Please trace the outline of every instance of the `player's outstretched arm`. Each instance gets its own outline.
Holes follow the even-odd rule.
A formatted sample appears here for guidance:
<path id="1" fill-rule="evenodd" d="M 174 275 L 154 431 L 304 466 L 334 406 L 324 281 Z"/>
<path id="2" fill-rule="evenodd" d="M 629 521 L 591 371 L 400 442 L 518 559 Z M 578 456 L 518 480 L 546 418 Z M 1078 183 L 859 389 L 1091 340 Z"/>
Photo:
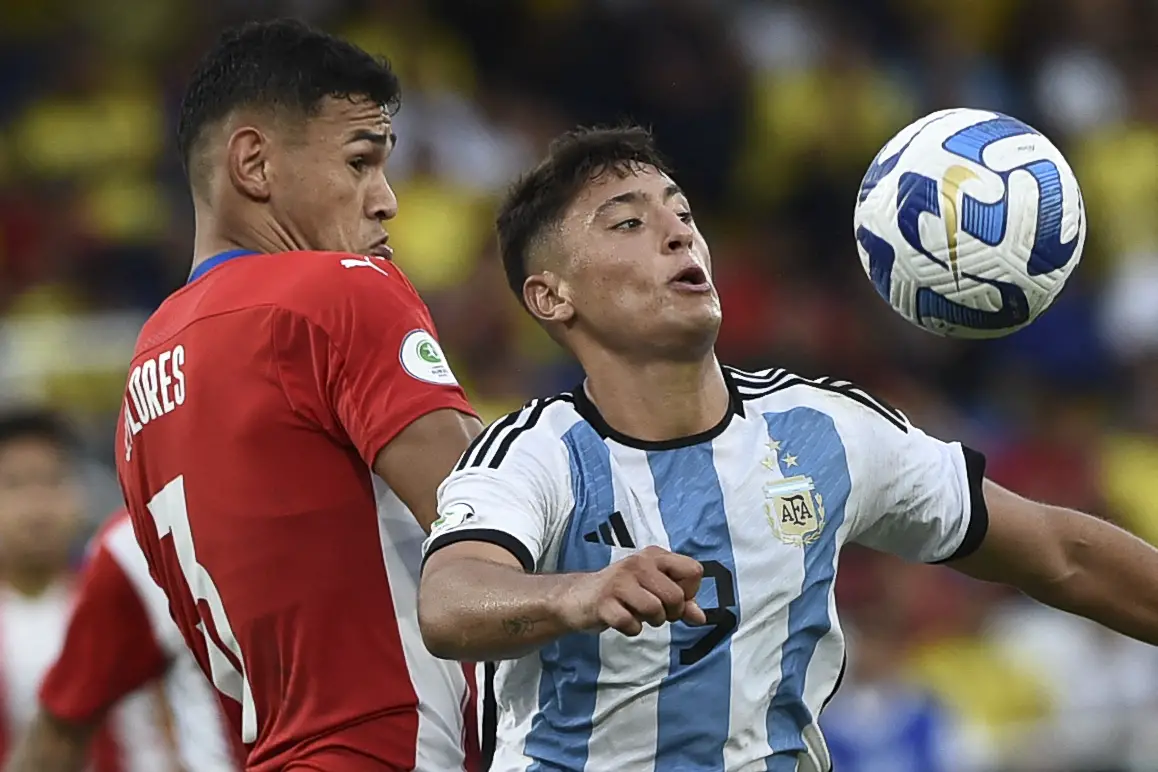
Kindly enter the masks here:
<path id="1" fill-rule="evenodd" d="M 614 629 L 630 636 L 639 635 L 644 623 L 657 626 L 680 619 L 690 624 L 704 624 L 704 613 L 694 601 L 702 576 L 702 566 L 695 560 L 651 546 L 598 572 L 586 574 L 532 574 L 525 572 L 518 559 L 505 548 L 483 541 L 455 541 L 431 553 L 426 563 L 419 590 L 419 621 L 424 640 L 431 653 L 441 658 L 468 661 L 492 661 L 520 657 L 568 633 L 593 632 Z"/>
<path id="2" fill-rule="evenodd" d="M 1121 633 L 1158 646 L 1158 551 L 1142 540 L 1109 523 L 1076 511 L 1032 502 L 987 480 L 982 487 L 989 516 L 989 528 L 977 552 L 950 565 L 976 578 L 1013 585 L 1043 603 L 1090 619 Z"/>
<path id="3" fill-rule="evenodd" d="M 4 772 L 80 772 L 85 766 L 87 759 L 87 750 L 95 726 L 84 723 L 75 723 L 60 721 L 41 709 L 34 718 L 27 732 L 21 737 L 4 768 Z"/>

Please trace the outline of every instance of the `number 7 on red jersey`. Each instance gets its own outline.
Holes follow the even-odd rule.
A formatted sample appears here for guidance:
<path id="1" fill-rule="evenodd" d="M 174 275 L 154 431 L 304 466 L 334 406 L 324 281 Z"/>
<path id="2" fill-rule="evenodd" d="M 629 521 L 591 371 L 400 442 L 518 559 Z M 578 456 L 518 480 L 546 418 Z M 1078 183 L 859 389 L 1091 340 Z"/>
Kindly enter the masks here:
<path id="1" fill-rule="evenodd" d="M 239 644 L 230 626 L 219 592 L 207 570 L 198 562 L 189 521 L 183 476 L 178 476 L 167 484 L 149 501 L 147 506 L 156 526 L 159 541 L 169 534 L 172 538 L 180 569 L 192 595 L 201 618 L 198 627 L 205 640 L 212 683 L 220 691 L 242 705 L 242 741 L 248 744 L 256 741 L 257 727 L 256 711 L 251 687 L 244 672 L 244 663 Z"/>

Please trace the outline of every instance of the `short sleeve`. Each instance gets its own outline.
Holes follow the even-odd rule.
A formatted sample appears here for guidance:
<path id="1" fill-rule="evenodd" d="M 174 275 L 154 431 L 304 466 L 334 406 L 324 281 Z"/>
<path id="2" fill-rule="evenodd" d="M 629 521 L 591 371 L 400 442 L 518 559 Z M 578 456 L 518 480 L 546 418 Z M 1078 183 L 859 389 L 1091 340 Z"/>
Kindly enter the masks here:
<path id="1" fill-rule="evenodd" d="M 278 375 L 293 409 L 341 439 L 348 439 L 370 466 L 380 450 L 412 422 L 431 411 L 448 408 L 475 415 L 443 353 L 426 306 L 395 264 L 377 258 L 325 253 L 311 273 L 310 282 L 286 308 L 275 314 L 272 333 L 278 364 Z"/>
<path id="2" fill-rule="evenodd" d="M 131 582 L 105 544 L 97 542 L 90 552 L 81 574 L 76 602 L 71 614 L 60 654 L 44 678 L 40 691 L 40 703 L 48 713 L 61 720 L 82 723 L 94 721 L 121 699 L 165 673 L 169 661 L 155 637 L 148 613 Z"/>
<path id="3" fill-rule="evenodd" d="M 930 436 L 906 421 L 894 424 L 878 420 L 876 416 L 866 416 L 858 433 L 863 454 L 859 460 L 857 487 L 864 491 L 854 525 L 853 541 L 909 560 L 932 563 L 959 559 L 973 552 L 980 546 L 988 527 L 988 515 L 982 490 L 985 465 L 984 456 L 956 442 L 945 442 Z"/>
<path id="4" fill-rule="evenodd" d="M 553 436 L 543 439 L 530 434 L 511 444 L 509 449 L 502 448 L 504 420 L 491 425 L 466 452 L 456 468 L 441 485 L 438 492 L 438 519 L 424 545 L 424 560 L 439 549 L 460 541 L 481 541 L 496 544 L 510 551 L 528 573 L 536 571 L 552 543 L 558 538 L 570 510 L 572 500 L 569 465 L 562 441 Z M 496 445 L 504 452 L 494 453 Z"/>

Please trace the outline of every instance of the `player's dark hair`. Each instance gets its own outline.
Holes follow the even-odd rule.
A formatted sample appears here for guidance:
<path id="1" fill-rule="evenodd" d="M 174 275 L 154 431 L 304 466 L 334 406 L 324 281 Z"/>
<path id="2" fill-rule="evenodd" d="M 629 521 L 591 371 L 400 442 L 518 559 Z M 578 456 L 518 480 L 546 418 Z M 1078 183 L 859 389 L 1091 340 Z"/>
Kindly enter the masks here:
<path id="1" fill-rule="evenodd" d="M 627 125 L 615 128 L 582 128 L 562 134 L 551 143 L 546 158 L 512 185 L 499 207 L 496 224 L 500 252 L 509 286 L 522 303 L 529 252 L 538 237 L 558 222 L 586 184 L 604 173 L 611 172 L 623 177 L 649 166 L 670 175 L 670 167 L 656 147 L 650 131 L 640 126 Z"/>
<path id="2" fill-rule="evenodd" d="M 235 109 L 246 106 L 267 107 L 295 110 L 306 116 L 314 114 L 325 97 L 345 98 L 364 97 L 385 106 L 392 115 L 401 104 L 400 81 L 385 59 L 373 56 L 354 45 L 296 20 L 279 19 L 270 21 L 252 22 L 226 29 L 196 67 L 182 101 L 178 127 L 178 147 L 186 172 L 190 172 L 191 159 L 204 129 L 224 118 Z"/>
<path id="3" fill-rule="evenodd" d="M 13 442 L 29 439 L 40 440 L 53 445 L 63 452 L 70 452 L 76 448 L 76 439 L 64 419 L 54 412 L 35 408 L 20 408 L 0 413 L 0 448 Z"/>

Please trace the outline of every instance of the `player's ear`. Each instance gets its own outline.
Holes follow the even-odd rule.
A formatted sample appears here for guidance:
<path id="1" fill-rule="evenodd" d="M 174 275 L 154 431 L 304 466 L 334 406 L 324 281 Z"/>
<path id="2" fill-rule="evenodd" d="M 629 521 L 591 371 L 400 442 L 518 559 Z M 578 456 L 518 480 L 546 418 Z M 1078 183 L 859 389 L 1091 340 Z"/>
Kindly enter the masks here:
<path id="1" fill-rule="evenodd" d="M 541 322 L 554 322 L 565 323 L 571 320 L 575 311 L 569 297 L 570 290 L 565 281 L 551 270 L 529 276 L 523 284 L 523 299 L 530 313 Z"/>
<path id="2" fill-rule="evenodd" d="M 234 131 L 228 139 L 227 154 L 229 175 L 232 185 L 249 198 L 259 201 L 266 201 L 270 196 L 267 159 L 268 143 L 267 139 L 261 131 L 253 127 L 241 127 Z"/>

